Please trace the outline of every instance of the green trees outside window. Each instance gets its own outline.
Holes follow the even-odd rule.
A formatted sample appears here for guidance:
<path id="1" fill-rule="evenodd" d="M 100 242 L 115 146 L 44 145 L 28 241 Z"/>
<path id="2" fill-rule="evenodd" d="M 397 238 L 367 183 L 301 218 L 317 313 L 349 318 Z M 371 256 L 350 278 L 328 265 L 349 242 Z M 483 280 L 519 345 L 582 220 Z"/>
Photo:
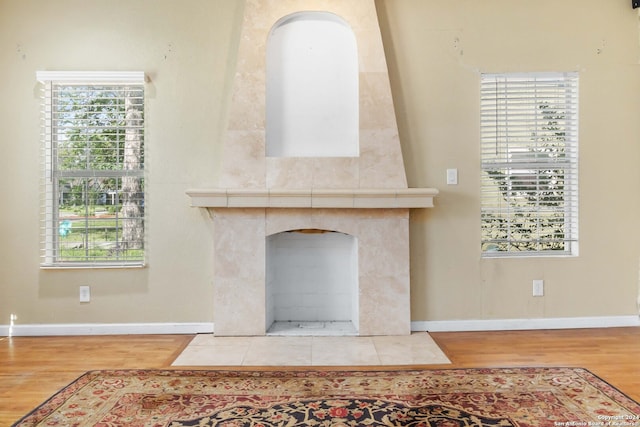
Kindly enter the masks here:
<path id="1" fill-rule="evenodd" d="M 49 87 L 51 106 L 47 120 L 51 128 L 47 163 L 48 167 L 47 222 L 53 229 L 48 231 L 47 252 L 51 263 L 79 263 L 92 262 L 139 263 L 144 261 L 144 90 L 142 85 L 118 84 L 54 84 Z"/>

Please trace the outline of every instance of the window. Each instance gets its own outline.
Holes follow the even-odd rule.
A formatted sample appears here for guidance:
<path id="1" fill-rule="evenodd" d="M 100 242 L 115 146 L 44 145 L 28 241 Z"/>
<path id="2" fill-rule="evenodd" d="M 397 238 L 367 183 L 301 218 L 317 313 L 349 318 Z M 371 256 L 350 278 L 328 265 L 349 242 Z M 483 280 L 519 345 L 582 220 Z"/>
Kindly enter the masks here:
<path id="1" fill-rule="evenodd" d="M 482 250 L 483 256 L 546 255 L 577 255 L 578 225 L 578 75 L 574 73 L 535 73 L 531 74 L 484 74 L 481 78 L 481 157 L 482 163 L 481 204 Z"/>
<path id="2" fill-rule="evenodd" d="M 142 265 L 144 261 L 144 74 L 140 72 L 38 72 L 37 77 L 42 83 L 43 128 L 42 235 L 42 266 L 113 266 Z"/>

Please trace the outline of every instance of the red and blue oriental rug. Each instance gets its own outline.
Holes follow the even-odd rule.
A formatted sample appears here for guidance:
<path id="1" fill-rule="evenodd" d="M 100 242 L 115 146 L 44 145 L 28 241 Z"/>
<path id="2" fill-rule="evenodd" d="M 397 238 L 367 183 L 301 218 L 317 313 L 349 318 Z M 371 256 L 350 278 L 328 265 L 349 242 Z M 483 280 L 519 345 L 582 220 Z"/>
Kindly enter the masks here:
<path id="1" fill-rule="evenodd" d="M 13 426 L 130 426 L 199 426 L 328 426 L 503 427 L 640 427 L 640 405 L 587 370 L 576 368 L 511 368 L 507 369 L 459 369 L 347 372 L 337 371 L 259 371 L 144 370 L 94 371 L 86 373 L 20 420 Z"/>

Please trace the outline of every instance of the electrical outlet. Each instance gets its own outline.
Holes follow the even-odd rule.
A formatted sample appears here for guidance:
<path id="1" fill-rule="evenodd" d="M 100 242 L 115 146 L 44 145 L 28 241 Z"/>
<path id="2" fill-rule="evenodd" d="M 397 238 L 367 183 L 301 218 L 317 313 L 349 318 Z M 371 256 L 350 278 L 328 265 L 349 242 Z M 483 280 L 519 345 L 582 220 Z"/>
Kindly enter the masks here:
<path id="1" fill-rule="evenodd" d="M 82 302 L 90 302 L 90 297 L 91 299 L 90 292 L 90 286 L 80 286 L 79 289 L 79 301 Z"/>
<path id="2" fill-rule="evenodd" d="M 533 296 L 544 296 L 544 281 L 542 280 L 533 280 Z"/>

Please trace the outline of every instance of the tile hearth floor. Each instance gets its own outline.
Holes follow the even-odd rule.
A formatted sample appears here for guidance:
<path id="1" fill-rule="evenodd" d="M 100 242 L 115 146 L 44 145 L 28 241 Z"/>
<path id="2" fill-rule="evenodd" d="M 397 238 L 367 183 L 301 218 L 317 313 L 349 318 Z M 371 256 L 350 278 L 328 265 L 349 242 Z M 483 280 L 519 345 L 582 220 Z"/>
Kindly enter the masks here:
<path id="1" fill-rule="evenodd" d="M 295 336 L 223 337 L 217 337 L 211 334 L 198 334 L 171 365 L 173 366 L 352 366 L 397 365 L 448 364 L 451 362 L 427 333 L 419 332 L 404 336 Z"/>

